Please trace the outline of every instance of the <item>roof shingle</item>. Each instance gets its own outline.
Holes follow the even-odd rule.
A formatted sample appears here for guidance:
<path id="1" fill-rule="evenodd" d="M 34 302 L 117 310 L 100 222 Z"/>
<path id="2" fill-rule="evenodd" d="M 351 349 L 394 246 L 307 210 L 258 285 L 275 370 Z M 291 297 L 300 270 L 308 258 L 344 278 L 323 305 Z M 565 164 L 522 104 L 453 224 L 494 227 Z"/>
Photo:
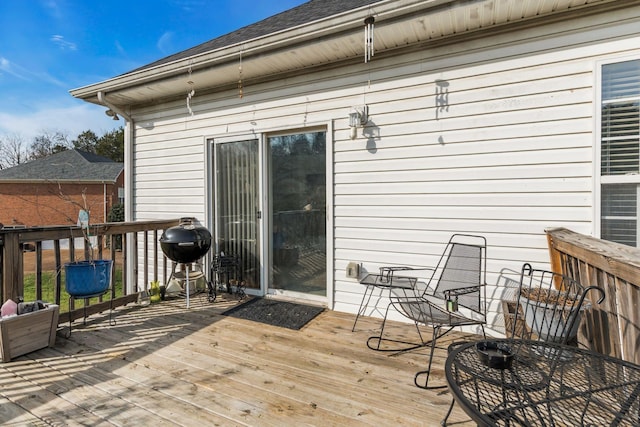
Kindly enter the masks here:
<path id="1" fill-rule="evenodd" d="M 124 74 L 128 74 L 208 52 L 279 32 L 355 9 L 383 1 L 384 0 L 311 0 L 306 3 L 272 16 L 253 24 L 249 25 L 196 46 L 161 59 L 133 70 Z"/>
<path id="2" fill-rule="evenodd" d="M 90 182 L 115 182 L 124 167 L 123 163 L 115 162 L 105 157 L 80 150 L 73 149 L 54 154 L 45 158 L 35 160 L 9 168 L 0 171 L 0 182 L 5 181 L 67 181 Z"/>

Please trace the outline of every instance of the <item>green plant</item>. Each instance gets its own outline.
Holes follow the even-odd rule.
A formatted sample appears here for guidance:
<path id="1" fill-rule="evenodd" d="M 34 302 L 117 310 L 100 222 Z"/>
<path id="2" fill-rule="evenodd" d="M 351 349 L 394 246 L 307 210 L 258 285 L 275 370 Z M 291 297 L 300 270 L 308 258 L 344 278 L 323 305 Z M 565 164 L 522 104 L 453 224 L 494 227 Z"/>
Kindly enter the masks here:
<path id="1" fill-rule="evenodd" d="M 108 214 L 107 219 L 108 222 L 123 222 L 125 218 L 124 208 L 124 204 L 120 203 L 112 206 Z M 122 235 L 114 235 L 114 249 L 118 250 L 122 250 Z M 107 242 L 107 247 L 110 247 L 110 239 Z"/>
<path id="2" fill-rule="evenodd" d="M 124 210 L 124 204 L 120 203 L 112 206 L 108 214 L 107 218 L 108 222 L 123 222 L 125 217 Z"/>

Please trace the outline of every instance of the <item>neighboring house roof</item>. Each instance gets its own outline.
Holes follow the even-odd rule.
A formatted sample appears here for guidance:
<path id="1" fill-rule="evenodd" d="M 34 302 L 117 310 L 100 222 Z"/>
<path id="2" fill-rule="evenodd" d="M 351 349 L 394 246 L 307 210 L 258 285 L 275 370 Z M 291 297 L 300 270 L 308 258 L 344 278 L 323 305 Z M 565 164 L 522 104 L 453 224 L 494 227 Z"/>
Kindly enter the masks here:
<path id="1" fill-rule="evenodd" d="M 38 159 L 9 168 L 0 170 L 0 182 L 43 181 L 59 182 L 63 181 L 82 182 L 111 183 L 116 182 L 124 167 L 123 163 L 115 162 L 108 158 L 80 150 L 73 149 L 57 153 L 44 158 Z"/>

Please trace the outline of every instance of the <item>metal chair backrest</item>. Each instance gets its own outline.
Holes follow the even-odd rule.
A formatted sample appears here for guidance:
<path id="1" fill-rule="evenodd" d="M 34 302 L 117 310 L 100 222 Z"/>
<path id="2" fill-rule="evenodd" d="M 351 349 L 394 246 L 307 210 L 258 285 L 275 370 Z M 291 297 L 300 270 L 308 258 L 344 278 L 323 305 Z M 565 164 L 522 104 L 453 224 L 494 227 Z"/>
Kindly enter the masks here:
<path id="1" fill-rule="evenodd" d="M 550 341 L 562 344 L 570 344 L 576 342 L 578 330 L 583 313 L 591 307 L 592 302 L 587 297 L 588 292 L 596 292 L 597 304 L 601 303 L 605 296 L 604 290 L 596 286 L 585 287 L 570 277 L 550 271 L 533 269 L 530 264 L 525 263 L 522 268 L 516 303 L 514 320 L 512 326 L 511 336 L 532 340 Z"/>
<path id="2" fill-rule="evenodd" d="M 447 299 L 458 290 L 475 287 L 479 287 L 486 282 L 486 239 L 480 236 L 453 234 L 434 271 L 430 282 L 437 278 L 437 283 L 431 294 L 439 298 Z M 457 304 L 477 312 L 483 312 L 480 287 L 477 292 L 465 293 L 457 296 Z"/>

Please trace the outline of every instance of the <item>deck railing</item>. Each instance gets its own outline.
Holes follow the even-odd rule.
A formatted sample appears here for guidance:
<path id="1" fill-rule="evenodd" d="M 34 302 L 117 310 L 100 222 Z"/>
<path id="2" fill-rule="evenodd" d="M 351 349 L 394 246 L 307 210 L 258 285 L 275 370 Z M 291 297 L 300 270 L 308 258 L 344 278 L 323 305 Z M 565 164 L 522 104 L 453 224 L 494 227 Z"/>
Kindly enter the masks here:
<path id="1" fill-rule="evenodd" d="M 123 284 L 118 294 L 113 286 L 110 298 L 101 298 L 96 302 L 81 299 L 76 309 L 74 301 L 70 301 L 69 311 L 60 315 L 60 323 L 103 311 L 109 308 L 113 298 L 113 308 L 138 300 L 138 284 L 148 284 L 152 280 L 158 280 L 160 268 L 165 275 L 169 266 L 167 260 L 158 249 L 158 240 L 163 230 L 179 223 L 179 219 L 171 220 L 146 221 L 92 224 L 89 229 L 91 245 L 85 244 L 87 235 L 80 227 L 59 226 L 9 229 L 0 229 L 0 301 L 4 302 L 10 298 L 15 300 L 24 294 L 25 275 L 24 256 L 27 249 L 35 252 L 35 299 L 42 299 L 44 287 L 53 286 L 54 301 L 47 302 L 60 304 L 63 293 L 62 278 L 65 263 L 73 261 L 106 258 L 114 260 L 112 272 L 121 271 L 120 279 Z M 54 276 L 53 284 L 43 279 L 43 251 L 53 251 L 55 259 Z M 44 243 L 52 249 L 43 249 Z"/>
<path id="2" fill-rule="evenodd" d="M 602 305 L 594 310 L 594 315 L 590 320 L 590 329 L 589 344 L 597 351 L 640 364 L 640 249 L 587 236 L 563 228 L 547 229 L 552 268 L 574 278 L 584 285 L 598 285 L 606 291 L 606 298 Z"/>

